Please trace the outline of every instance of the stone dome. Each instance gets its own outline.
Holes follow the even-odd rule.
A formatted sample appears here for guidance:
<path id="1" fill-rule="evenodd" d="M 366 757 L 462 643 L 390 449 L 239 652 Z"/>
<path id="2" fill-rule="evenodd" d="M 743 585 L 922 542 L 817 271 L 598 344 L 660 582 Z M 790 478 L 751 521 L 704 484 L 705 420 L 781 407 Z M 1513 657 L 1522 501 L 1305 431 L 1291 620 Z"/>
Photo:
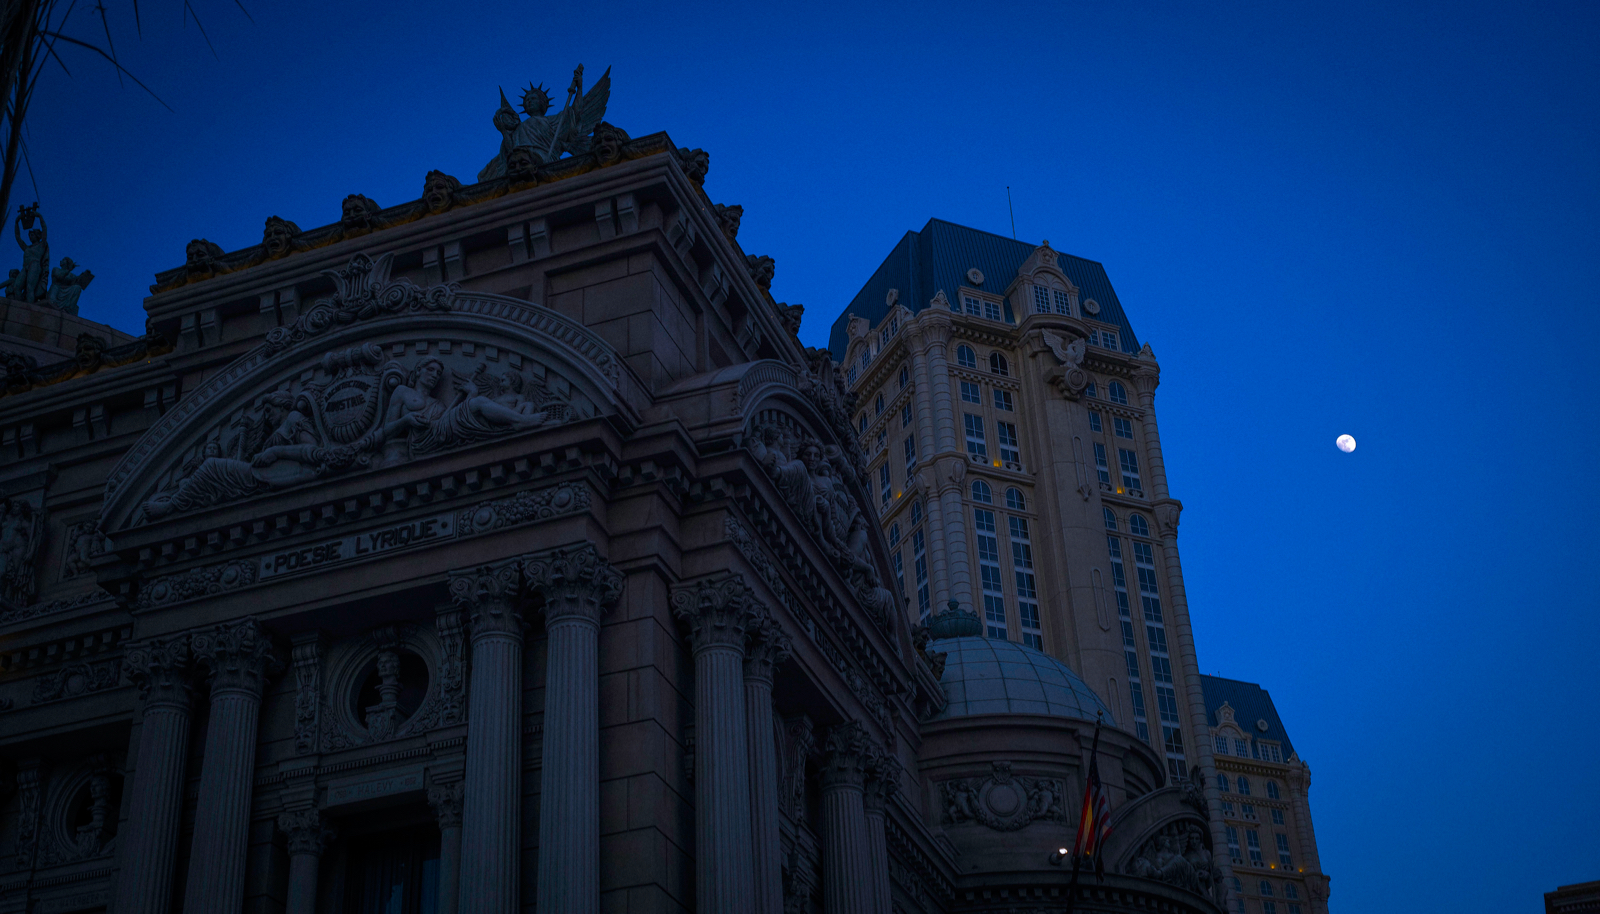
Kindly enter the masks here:
<path id="1" fill-rule="evenodd" d="M 1106 724 L 1115 725 L 1112 713 L 1099 697 L 1066 665 L 1040 651 L 1015 642 L 981 637 L 957 637 L 930 642 L 929 649 L 949 655 L 940 681 L 949 703 L 936 719 L 992 714 L 1039 714 L 1094 721 L 1098 712 L 1104 712 Z"/>

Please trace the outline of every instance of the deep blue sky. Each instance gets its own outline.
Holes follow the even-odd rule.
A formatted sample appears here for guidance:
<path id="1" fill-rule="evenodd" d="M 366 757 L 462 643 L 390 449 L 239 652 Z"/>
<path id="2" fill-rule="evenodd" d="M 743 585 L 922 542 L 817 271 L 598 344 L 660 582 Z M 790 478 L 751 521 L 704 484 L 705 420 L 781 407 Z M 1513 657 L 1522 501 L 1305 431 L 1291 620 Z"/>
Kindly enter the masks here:
<path id="1" fill-rule="evenodd" d="M 678 144 L 710 150 L 712 199 L 746 206 L 741 243 L 777 258 L 776 296 L 808 305 L 803 337 L 823 346 L 828 325 L 903 232 L 935 217 L 1009 233 L 1004 186 L 1013 187 L 1018 236 L 1104 262 L 1137 331 L 1164 365 L 1158 404 L 1173 492 L 1186 503 L 1181 543 L 1203 670 L 1267 685 L 1315 778 L 1312 808 L 1337 912 L 1536 911 L 1555 885 L 1600 878 L 1600 778 L 1596 778 L 1596 364 L 1600 161 L 1600 14 L 1594 4 L 1464 3 L 973 5 L 969 7 L 789 4 L 801 13 L 652 2 L 633 8 L 562 4 L 251 3 L 252 24 L 225 0 L 198 0 L 220 62 L 171 3 L 144 0 L 144 39 L 135 39 L 124 0 L 109 0 L 123 61 L 177 110 L 170 114 L 82 53 L 68 53 L 73 78 L 50 70 L 35 100 L 30 144 L 55 256 L 71 254 L 99 276 L 82 300 L 86 315 L 135 330 L 152 273 L 181 263 L 186 240 L 203 235 L 231 249 L 258 242 L 264 217 L 277 213 L 308 228 L 335 220 L 345 194 L 363 192 L 385 205 L 416 198 L 431 167 L 471 180 L 495 150 L 496 85 L 565 85 L 574 64 L 615 69 L 609 120 L 637 135 L 665 128 Z M 1342 431 L 1360 440 L 1352 456 L 1332 447 Z M 35 196 L 24 175 L 12 203 Z"/>

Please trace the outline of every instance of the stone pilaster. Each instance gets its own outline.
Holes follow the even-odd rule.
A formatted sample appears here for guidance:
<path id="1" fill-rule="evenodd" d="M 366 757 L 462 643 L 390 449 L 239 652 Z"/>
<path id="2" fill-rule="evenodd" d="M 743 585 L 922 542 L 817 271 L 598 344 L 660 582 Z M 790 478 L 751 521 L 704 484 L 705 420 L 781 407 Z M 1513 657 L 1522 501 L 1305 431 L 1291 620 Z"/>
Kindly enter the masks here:
<path id="1" fill-rule="evenodd" d="M 834 727 L 825 739 L 820 771 L 822 806 L 823 910 L 829 914 L 875 914 L 875 899 L 872 892 L 869 838 L 864 807 L 864 789 L 867 773 L 873 766 L 878 752 L 859 722 L 853 721 Z"/>
<path id="2" fill-rule="evenodd" d="M 913 430 L 917 438 L 919 464 L 926 462 L 936 453 L 935 424 L 933 412 L 933 389 L 926 351 L 926 339 L 919 325 L 912 322 L 908 329 L 906 347 L 910 354 L 913 380 L 915 385 L 913 396 L 915 403 L 916 426 Z"/>
<path id="3" fill-rule="evenodd" d="M 968 540 L 965 527 L 966 515 L 963 498 L 967 472 L 967 459 L 963 456 L 946 456 L 938 461 L 935 474 L 938 496 L 942 511 L 942 532 L 945 538 L 949 575 L 949 598 L 979 608 L 978 594 L 973 585 Z"/>
<path id="4" fill-rule="evenodd" d="M 931 456 L 958 451 L 960 438 L 955 421 L 955 409 L 951 391 L 951 381 L 948 357 L 952 320 L 948 301 L 941 290 L 927 308 L 918 317 L 931 386 L 928 394 L 933 404 L 935 451 Z"/>
<path id="5" fill-rule="evenodd" d="M 870 910 L 877 914 L 893 914 L 886 833 L 886 805 L 898 789 L 903 766 L 894 756 L 886 754 L 876 759 L 865 780 L 863 797 L 873 905 Z"/>
<path id="6" fill-rule="evenodd" d="M 239 911 L 244 902 L 244 880 L 257 742 L 260 699 L 267 679 L 284 669 L 267 634 L 254 619 L 246 619 L 195 632 L 189 640 L 195 659 L 207 668 L 211 681 L 210 716 L 203 758 L 184 907 L 184 911 Z"/>
<path id="7" fill-rule="evenodd" d="M 175 859 L 190 727 L 192 668 L 187 634 L 138 642 L 126 650 L 123 662 L 142 697 L 142 718 L 127 823 L 121 835 L 114 905 L 120 914 L 164 914 L 171 910 Z"/>
<path id="8" fill-rule="evenodd" d="M 779 798 L 780 776 L 773 709 L 773 688 L 775 671 L 791 654 L 792 642 L 769 612 L 762 612 L 749 625 L 744 665 L 750 782 L 751 842 L 754 859 L 754 910 L 760 914 L 781 914 L 783 907 L 782 859 Z"/>
<path id="9" fill-rule="evenodd" d="M 463 783 L 458 781 L 450 784 L 433 784 L 428 787 L 427 798 L 436 816 L 441 836 L 438 890 L 438 914 L 454 914 L 458 911 L 462 833 L 462 821 Z"/>
<path id="10" fill-rule="evenodd" d="M 946 537 L 944 533 L 944 512 L 939 496 L 938 475 L 934 463 L 929 463 L 918 475 L 925 498 L 925 509 L 927 521 L 924 534 L 929 566 L 931 595 L 930 610 L 950 600 L 950 570 L 946 554 Z M 912 566 L 907 569 L 908 579 L 908 588 L 913 596 L 915 590 L 913 557 Z"/>
<path id="11" fill-rule="evenodd" d="M 449 588 L 452 601 L 468 618 L 471 645 L 466 766 L 462 805 L 464 842 L 461 856 L 459 910 L 473 914 L 507 914 L 519 910 L 521 721 L 523 620 L 518 608 L 522 593 L 522 567 L 520 558 L 451 574 Z"/>
<path id="12" fill-rule="evenodd" d="M 333 830 L 324 823 L 319 810 L 312 808 L 284 812 L 277 818 L 278 827 L 286 834 L 289 859 L 289 874 L 285 905 L 285 914 L 316 914 L 319 859 L 333 836 Z"/>
<path id="13" fill-rule="evenodd" d="M 675 590 L 671 597 L 672 612 L 689 629 L 694 658 L 695 704 L 695 844 L 697 910 L 703 914 L 734 914 L 753 910 L 751 798 L 744 673 L 744 645 L 755 599 L 739 574 L 726 574 Z"/>
<path id="14" fill-rule="evenodd" d="M 542 596 L 548 637 L 541 781 L 538 908 L 541 914 L 591 914 L 598 910 L 599 830 L 599 717 L 598 634 L 602 613 L 621 597 L 623 575 L 601 558 L 593 545 L 587 544 L 534 557 L 525 563 L 524 572 L 530 589 Z M 470 884 L 463 880 L 464 898 Z"/>

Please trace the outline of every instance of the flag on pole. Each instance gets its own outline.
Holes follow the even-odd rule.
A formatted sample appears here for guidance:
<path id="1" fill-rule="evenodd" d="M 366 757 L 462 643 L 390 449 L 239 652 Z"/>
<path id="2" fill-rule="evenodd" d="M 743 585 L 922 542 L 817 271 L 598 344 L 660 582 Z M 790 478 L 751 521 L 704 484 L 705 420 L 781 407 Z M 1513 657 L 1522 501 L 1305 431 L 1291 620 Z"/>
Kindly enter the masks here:
<path id="1" fill-rule="evenodd" d="M 1109 813 L 1109 802 L 1098 772 L 1098 743 L 1100 732 L 1100 722 L 1097 718 L 1074 852 L 1075 864 L 1087 857 L 1093 859 L 1097 875 L 1103 876 L 1104 868 L 1101 851 L 1110 832 Z"/>

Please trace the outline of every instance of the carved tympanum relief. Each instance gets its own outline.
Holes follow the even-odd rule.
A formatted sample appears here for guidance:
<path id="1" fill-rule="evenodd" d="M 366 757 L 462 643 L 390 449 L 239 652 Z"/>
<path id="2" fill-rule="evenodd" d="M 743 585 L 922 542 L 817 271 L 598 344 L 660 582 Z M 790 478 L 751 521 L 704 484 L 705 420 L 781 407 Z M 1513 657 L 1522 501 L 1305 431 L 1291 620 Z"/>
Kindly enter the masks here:
<path id="1" fill-rule="evenodd" d="M 1025 777 L 1012 774 L 1010 762 L 994 762 L 992 774 L 982 778 L 956 778 L 941 784 L 941 795 L 944 806 L 944 823 L 952 825 L 976 822 L 998 831 L 1016 831 L 1035 821 L 1065 822 L 1064 802 L 1065 784 L 1060 779 Z"/>
<path id="2" fill-rule="evenodd" d="M 1157 880 L 1207 896 L 1220 895 L 1220 885 L 1213 870 L 1207 829 L 1203 823 L 1190 819 L 1180 819 L 1166 825 L 1143 843 L 1138 851 L 1123 868 L 1129 875 Z"/>

